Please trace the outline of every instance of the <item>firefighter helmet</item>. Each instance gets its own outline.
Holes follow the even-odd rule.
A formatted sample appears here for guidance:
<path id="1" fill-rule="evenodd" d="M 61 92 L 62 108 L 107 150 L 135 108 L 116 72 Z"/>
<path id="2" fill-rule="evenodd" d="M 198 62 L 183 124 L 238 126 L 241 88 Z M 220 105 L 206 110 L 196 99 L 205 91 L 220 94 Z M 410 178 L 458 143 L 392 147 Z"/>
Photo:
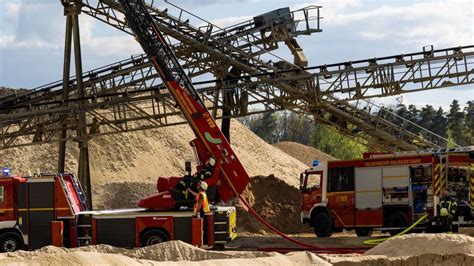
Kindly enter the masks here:
<path id="1" fill-rule="evenodd" d="M 208 184 L 206 182 L 202 181 L 200 183 L 200 188 L 202 188 L 205 192 L 207 190 L 208 186 Z"/>
<path id="2" fill-rule="evenodd" d="M 210 157 L 208 160 L 209 165 L 213 166 L 213 168 L 216 164 L 216 159 L 214 157 Z"/>

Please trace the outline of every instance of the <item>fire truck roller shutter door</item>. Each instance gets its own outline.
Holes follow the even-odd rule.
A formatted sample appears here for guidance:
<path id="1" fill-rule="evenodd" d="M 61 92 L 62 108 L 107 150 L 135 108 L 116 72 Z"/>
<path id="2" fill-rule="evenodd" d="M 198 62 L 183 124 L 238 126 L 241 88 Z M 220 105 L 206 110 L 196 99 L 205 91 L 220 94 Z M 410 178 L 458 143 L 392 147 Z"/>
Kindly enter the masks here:
<path id="1" fill-rule="evenodd" d="M 383 170 L 383 187 L 385 188 L 398 187 L 405 187 L 409 186 L 409 167 L 407 166 L 395 166 L 391 167 L 384 167 Z"/>
<path id="2" fill-rule="evenodd" d="M 363 167 L 361 168 L 355 168 L 355 227 L 371 228 L 381 226 L 383 223 L 382 210 L 382 167 Z"/>
<path id="3" fill-rule="evenodd" d="M 28 196 L 28 208 L 27 210 L 29 218 L 29 235 L 29 249 L 37 249 L 52 244 L 51 237 L 51 222 L 55 219 L 54 210 L 54 179 L 40 178 L 42 179 L 31 179 L 27 181 L 28 186 L 27 190 Z M 27 211 L 20 209 L 20 212 Z"/>

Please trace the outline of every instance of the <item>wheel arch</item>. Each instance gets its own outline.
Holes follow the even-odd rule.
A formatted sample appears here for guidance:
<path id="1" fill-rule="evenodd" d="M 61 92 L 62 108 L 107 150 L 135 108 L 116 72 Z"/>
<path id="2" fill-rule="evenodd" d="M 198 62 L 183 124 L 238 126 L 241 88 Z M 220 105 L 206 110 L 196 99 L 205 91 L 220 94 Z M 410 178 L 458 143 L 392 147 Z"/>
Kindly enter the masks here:
<path id="1" fill-rule="evenodd" d="M 318 213 L 325 212 L 328 214 L 332 221 L 332 215 L 330 209 L 324 204 L 319 204 L 314 206 L 313 206 L 311 210 L 310 209 L 309 220 L 309 224 L 310 226 L 314 226 L 313 223 L 313 219 Z"/>
<path id="2" fill-rule="evenodd" d="M 18 228 L 14 227 L 12 228 L 4 228 L 0 229 L 0 236 L 6 233 L 13 233 L 17 234 L 19 238 L 20 238 L 24 245 L 25 243 L 26 245 L 25 241 L 26 243 L 23 233 Z"/>
<path id="3" fill-rule="evenodd" d="M 13 234 L 17 237 L 20 242 L 19 241 L 19 246 L 17 250 L 23 250 L 27 244 L 27 242 L 24 235 L 23 234 L 18 228 L 14 227 L 15 228 L 4 228 L 0 229 L 0 238 L 3 242 L 3 235 L 9 233 Z"/>
<path id="4" fill-rule="evenodd" d="M 163 233 L 167 236 L 168 240 L 170 240 L 170 232 L 163 227 L 148 227 L 150 228 L 146 228 L 140 232 L 140 242 L 145 234 L 152 231 L 159 231 Z"/>

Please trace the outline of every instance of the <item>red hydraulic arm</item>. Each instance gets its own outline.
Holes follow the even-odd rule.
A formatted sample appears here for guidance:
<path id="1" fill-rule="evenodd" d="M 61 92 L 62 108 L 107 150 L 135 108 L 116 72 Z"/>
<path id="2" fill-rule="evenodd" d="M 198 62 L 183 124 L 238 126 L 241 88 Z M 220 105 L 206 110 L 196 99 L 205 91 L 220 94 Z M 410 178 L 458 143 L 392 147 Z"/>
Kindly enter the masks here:
<path id="1" fill-rule="evenodd" d="M 126 16 L 128 24 L 135 34 L 136 38 L 151 61 L 193 130 L 196 137 L 191 143 L 197 150 L 201 165 L 210 157 L 214 157 L 217 161 L 216 168 L 221 170 L 206 181 L 209 186 L 217 186 L 217 192 L 220 199 L 225 202 L 242 193 L 249 181 L 249 177 L 247 173 L 213 118 L 195 89 L 191 81 L 182 68 L 178 60 L 156 25 L 142 0 L 120 0 Z M 169 192 L 165 192 L 144 199 L 139 203 L 140 207 L 152 209 L 170 209 L 176 206 Z"/>

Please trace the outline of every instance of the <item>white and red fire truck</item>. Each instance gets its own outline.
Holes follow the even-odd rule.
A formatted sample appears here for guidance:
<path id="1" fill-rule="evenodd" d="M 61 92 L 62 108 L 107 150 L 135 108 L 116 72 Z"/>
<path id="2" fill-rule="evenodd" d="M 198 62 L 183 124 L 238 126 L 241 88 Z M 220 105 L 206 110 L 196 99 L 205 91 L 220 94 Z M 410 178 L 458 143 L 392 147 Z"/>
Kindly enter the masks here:
<path id="1" fill-rule="evenodd" d="M 460 226 L 473 226 L 474 214 L 474 146 L 461 148 L 413 152 L 402 152 L 389 154 L 373 153 L 366 153 L 362 159 L 316 163 L 314 167 L 305 171 L 300 177 L 300 188 L 302 195 L 302 211 L 301 216 L 302 222 L 311 225 L 318 237 L 329 237 L 334 231 L 349 230 L 355 230 L 358 236 L 368 236 L 374 229 L 395 233 L 416 221 L 427 212 L 430 218 L 414 229 L 420 230 L 435 231 L 439 228 L 438 204 L 444 190 L 449 189 L 450 197 L 457 201 L 459 206 L 453 222 L 455 230 Z"/>

